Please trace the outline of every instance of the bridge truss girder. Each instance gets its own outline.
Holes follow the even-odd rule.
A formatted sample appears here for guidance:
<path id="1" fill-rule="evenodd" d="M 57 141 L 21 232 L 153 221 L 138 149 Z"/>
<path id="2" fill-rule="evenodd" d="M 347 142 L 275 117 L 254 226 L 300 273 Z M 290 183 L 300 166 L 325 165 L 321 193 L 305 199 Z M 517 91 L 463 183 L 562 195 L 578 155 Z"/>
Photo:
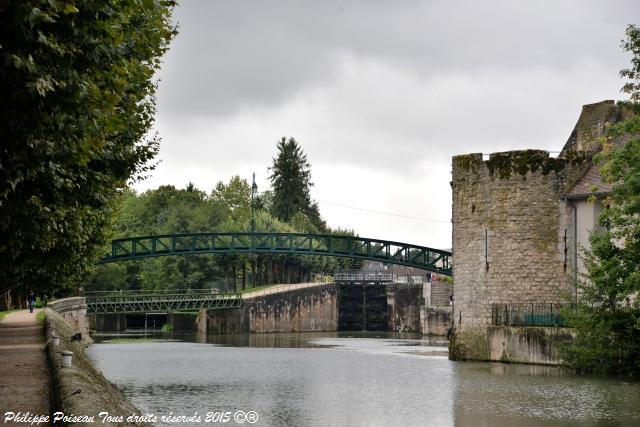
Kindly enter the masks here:
<path id="1" fill-rule="evenodd" d="M 197 233 L 161 235 L 125 238 L 113 240 L 111 253 L 98 262 L 103 263 L 162 256 L 211 253 L 262 253 L 330 256 L 355 258 L 414 267 L 446 275 L 452 276 L 452 254 L 446 251 L 405 243 L 350 236 L 323 235 L 296 233 Z"/>
<path id="2" fill-rule="evenodd" d="M 87 313 L 91 314 L 138 313 L 148 313 L 157 312 L 162 313 L 180 311 L 191 311 L 203 309 L 211 309 L 238 308 L 242 307 L 242 300 L 241 296 L 236 294 L 232 295 L 201 294 L 197 295 L 191 294 L 163 294 L 159 295 L 147 294 L 148 295 L 141 294 L 135 295 L 126 294 L 122 295 L 94 296 L 86 296 Z"/>

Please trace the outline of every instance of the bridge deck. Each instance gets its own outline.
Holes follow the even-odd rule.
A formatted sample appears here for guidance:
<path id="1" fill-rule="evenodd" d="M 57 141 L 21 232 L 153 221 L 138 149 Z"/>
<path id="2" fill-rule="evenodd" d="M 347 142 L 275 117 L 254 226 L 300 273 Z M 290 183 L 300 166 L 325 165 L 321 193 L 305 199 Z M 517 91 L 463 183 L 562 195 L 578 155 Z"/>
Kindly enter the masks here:
<path id="1" fill-rule="evenodd" d="M 133 237 L 113 240 L 111 252 L 98 262 L 102 263 L 161 256 L 210 253 L 263 253 L 296 254 L 345 257 L 375 261 L 414 267 L 446 275 L 452 275 L 452 252 L 404 243 L 352 236 L 293 233 L 190 233 Z"/>
<path id="2" fill-rule="evenodd" d="M 238 294 L 228 294 L 224 295 L 196 293 L 166 294 L 142 294 L 122 293 L 114 295 L 86 295 L 87 313 L 100 313 L 104 314 L 115 313 L 143 313 L 199 310 L 203 308 L 209 309 L 238 308 L 242 306 L 242 297 Z"/>

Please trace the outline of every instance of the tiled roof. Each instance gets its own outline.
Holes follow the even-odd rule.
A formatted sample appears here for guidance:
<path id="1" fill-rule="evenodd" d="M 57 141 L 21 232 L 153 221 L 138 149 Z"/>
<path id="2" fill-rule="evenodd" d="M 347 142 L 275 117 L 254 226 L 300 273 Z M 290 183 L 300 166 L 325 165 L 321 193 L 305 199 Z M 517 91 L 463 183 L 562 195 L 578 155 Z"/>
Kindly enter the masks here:
<path id="1" fill-rule="evenodd" d="M 600 167 L 594 164 L 595 165 L 590 166 L 586 172 L 573 186 L 565 195 L 566 198 L 586 198 L 593 194 L 610 194 L 612 191 L 612 185 L 603 182 L 600 173 Z"/>

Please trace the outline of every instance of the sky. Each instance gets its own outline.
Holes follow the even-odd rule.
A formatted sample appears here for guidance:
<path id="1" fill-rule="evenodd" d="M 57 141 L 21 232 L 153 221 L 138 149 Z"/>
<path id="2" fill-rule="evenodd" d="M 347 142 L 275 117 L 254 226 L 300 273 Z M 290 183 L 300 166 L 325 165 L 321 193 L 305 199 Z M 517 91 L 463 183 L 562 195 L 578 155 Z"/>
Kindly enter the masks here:
<path id="1" fill-rule="evenodd" d="M 582 105 L 609 99 L 623 99 L 619 70 L 629 66 L 630 56 L 619 48 L 627 25 L 640 22 L 640 4 L 637 0 L 473 1 L 225 1 L 183 0 L 173 13 L 180 32 L 165 57 L 159 76 L 155 130 L 162 139 L 157 166 L 151 177 L 133 186 L 139 192 L 169 184 L 183 189 L 189 182 L 209 193 L 217 183 L 238 175 L 250 181 L 254 171 L 260 192 L 269 189 L 269 169 L 280 137 L 295 137 L 311 162 L 312 182 L 311 197 L 319 203 L 321 214 L 332 228 L 352 229 L 361 236 L 447 249 L 451 247 L 451 157 L 457 154 L 494 152 L 533 148 L 559 152 L 577 121 Z"/>

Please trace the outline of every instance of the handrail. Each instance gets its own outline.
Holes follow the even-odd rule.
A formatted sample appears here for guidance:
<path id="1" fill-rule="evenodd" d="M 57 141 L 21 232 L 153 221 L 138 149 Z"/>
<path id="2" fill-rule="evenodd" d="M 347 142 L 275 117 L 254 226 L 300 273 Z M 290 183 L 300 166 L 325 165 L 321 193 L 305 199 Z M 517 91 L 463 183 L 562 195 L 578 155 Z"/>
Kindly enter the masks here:
<path id="1" fill-rule="evenodd" d="M 316 255 L 354 258 L 415 267 L 446 275 L 452 275 L 452 252 L 406 243 L 354 236 L 301 233 L 249 233 L 245 232 L 231 233 L 205 233 L 166 234 L 116 239 L 112 241 L 111 252 L 101 259 L 98 263 L 105 263 L 160 256 L 211 253 L 263 253 Z"/>

